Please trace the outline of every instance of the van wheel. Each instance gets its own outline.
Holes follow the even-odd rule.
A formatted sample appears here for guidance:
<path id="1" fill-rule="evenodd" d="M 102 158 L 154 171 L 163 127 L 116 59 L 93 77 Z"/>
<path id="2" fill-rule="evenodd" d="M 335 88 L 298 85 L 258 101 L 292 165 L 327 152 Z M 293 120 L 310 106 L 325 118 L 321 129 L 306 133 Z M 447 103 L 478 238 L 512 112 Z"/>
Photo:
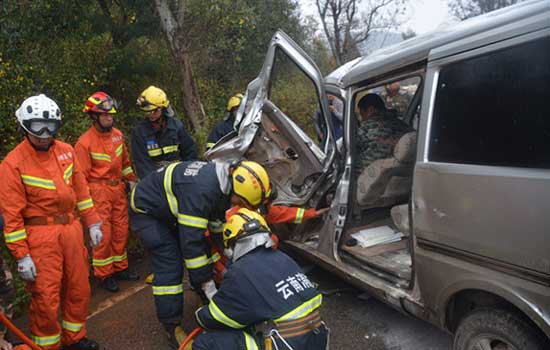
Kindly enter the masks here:
<path id="1" fill-rule="evenodd" d="M 473 311 L 461 321 L 455 334 L 454 343 L 454 350 L 542 350 L 547 349 L 541 336 L 538 330 L 512 312 L 498 309 L 486 308 Z"/>

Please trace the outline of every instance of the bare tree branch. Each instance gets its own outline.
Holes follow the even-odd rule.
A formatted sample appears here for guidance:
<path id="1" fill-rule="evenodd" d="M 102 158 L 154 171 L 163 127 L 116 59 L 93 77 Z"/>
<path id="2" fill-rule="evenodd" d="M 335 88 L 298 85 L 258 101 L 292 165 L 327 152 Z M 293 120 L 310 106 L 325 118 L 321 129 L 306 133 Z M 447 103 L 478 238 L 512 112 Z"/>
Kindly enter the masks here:
<path id="1" fill-rule="evenodd" d="M 397 26 L 397 14 L 401 13 L 403 0 L 369 0 L 367 6 L 363 5 L 364 0 L 316 0 L 317 8 L 322 25 L 333 55 L 338 66 L 358 55 L 358 45 L 366 41 L 374 30 L 387 30 Z M 365 17 L 362 21 L 360 17 Z"/>

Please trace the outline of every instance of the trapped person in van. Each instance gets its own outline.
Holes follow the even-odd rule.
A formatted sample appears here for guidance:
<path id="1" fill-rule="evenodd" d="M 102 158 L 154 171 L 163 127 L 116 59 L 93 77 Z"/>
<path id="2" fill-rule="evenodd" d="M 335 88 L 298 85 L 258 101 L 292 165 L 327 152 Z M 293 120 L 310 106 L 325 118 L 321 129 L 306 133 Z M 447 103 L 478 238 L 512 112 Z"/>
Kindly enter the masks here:
<path id="1" fill-rule="evenodd" d="M 398 81 L 397 81 L 384 85 L 383 92 L 380 92 L 380 96 L 383 100 L 387 109 L 395 111 L 397 113 L 397 117 L 403 117 L 406 112 L 411 100 L 411 96 L 405 91 L 401 88 L 401 83 Z"/>
<path id="2" fill-rule="evenodd" d="M 361 120 L 359 128 L 357 132 L 357 152 L 359 159 L 359 165 L 356 169 L 358 174 L 375 160 L 387 158 L 391 156 L 392 152 L 400 137 L 411 129 L 399 119 L 395 117 L 395 113 L 392 113 L 386 109 L 384 102 L 380 96 L 376 94 L 370 93 L 361 98 L 358 104 Z"/>
<path id="3" fill-rule="evenodd" d="M 86 338 L 86 319 L 90 297 L 89 270 L 88 255 L 84 241 L 84 234 L 78 215 L 88 227 L 92 246 L 100 245 L 102 239 L 101 224 L 88 189 L 86 180 L 72 146 L 54 139 L 61 124 L 61 112 L 56 103 L 44 94 L 27 98 L 15 113 L 20 127 L 26 138 L 8 154 L 0 166 L 2 177 L 0 184 L 0 209 L 5 219 L 4 236 L 7 247 L 16 260 L 18 272 L 23 280 L 27 281 L 27 287 L 32 297 L 30 307 L 30 330 L 33 341 L 44 349 L 62 349 L 99 350 L 98 343 Z M 61 324 L 57 319 L 61 310 Z"/>
<path id="4" fill-rule="evenodd" d="M 323 297 L 293 259 L 279 250 L 272 249 L 273 243 L 267 223 L 259 213 L 242 207 L 237 213 L 231 216 L 223 228 L 223 238 L 226 255 L 232 262 L 219 289 L 212 297 L 209 304 L 199 309 L 196 313 L 197 323 L 206 331 L 199 335 L 192 345 L 192 350 L 221 349 L 229 350 L 254 349 L 288 349 L 313 350 L 326 349 L 329 331 L 319 315 Z"/>
<path id="5" fill-rule="evenodd" d="M 178 161 L 197 160 L 197 155 L 196 148 L 193 140 L 188 133 L 180 120 L 175 118 L 175 114 L 165 92 L 159 88 L 154 86 L 150 86 L 142 92 L 137 101 L 139 108 L 147 114 L 147 119 L 139 123 L 133 130 L 131 146 L 132 155 L 135 169 L 139 178 L 142 179 L 150 173 L 172 162 Z"/>
<path id="6" fill-rule="evenodd" d="M 98 214 L 103 222 L 103 241 L 93 249 L 93 263 L 94 276 L 101 280 L 101 287 L 111 292 L 117 292 L 119 288 L 116 280 L 139 280 L 137 273 L 128 271 L 128 260 L 126 250 L 126 246 L 128 239 L 128 206 L 126 194 L 126 181 L 133 187 L 137 181 L 137 176 L 133 172 L 122 132 L 113 126 L 114 122 L 114 116 L 117 112 L 117 105 L 115 100 L 104 92 L 95 92 L 86 101 L 83 112 L 88 114 L 92 121 L 92 126 L 80 137 L 75 146 L 76 154 L 89 185 L 90 192 Z"/>
<path id="7" fill-rule="evenodd" d="M 229 99 L 226 108 L 226 114 L 222 121 L 218 122 L 214 127 L 210 133 L 207 140 L 206 149 L 208 150 L 214 146 L 221 138 L 235 129 L 234 125 L 235 121 L 236 113 L 244 96 L 240 93 L 238 93 Z"/>

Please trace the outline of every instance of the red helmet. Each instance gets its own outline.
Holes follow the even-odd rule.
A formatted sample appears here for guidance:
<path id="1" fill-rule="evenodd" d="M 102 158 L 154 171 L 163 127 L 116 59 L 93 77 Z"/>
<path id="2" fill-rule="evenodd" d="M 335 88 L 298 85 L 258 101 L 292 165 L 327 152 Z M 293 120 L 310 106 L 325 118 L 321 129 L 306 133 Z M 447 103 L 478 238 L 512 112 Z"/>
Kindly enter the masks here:
<path id="1" fill-rule="evenodd" d="M 115 100 L 110 96 L 104 92 L 99 91 L 94 93 L 89 97 L 84 106 L 83 111 L 85 113 L 95 112 L 96 113 L 108 113 L 113 114 L 117 113 L 117 104 Z"/>

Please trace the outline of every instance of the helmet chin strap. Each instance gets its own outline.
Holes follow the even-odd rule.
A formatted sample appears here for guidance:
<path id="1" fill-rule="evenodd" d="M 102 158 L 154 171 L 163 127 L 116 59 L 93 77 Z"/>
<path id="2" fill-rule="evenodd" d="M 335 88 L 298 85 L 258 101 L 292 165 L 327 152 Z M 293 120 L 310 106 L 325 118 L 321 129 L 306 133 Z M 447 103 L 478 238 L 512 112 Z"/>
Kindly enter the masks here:
<path id="1" fill-rule="evenodd" d="M 30 139 L 28 135 L 28 132 L 25 132 L 25 136 L 31 145 L 35 150 L 43 152 L 47 152 L 49 150 L 53 143 L 53 139 L 47 146 L 39 146 L 34 144 Z"/>
<path id="2" fill-rule="evenodd" d="M 113 126 L 112 123 L 110 127 L 106 127 L 102 126 L 99 120 L 99 118 L 97 115 L 92 117 L 95 126 L 98 131 L 102 133 L 107 133 L 111 131 L 113 127 Z"/>

